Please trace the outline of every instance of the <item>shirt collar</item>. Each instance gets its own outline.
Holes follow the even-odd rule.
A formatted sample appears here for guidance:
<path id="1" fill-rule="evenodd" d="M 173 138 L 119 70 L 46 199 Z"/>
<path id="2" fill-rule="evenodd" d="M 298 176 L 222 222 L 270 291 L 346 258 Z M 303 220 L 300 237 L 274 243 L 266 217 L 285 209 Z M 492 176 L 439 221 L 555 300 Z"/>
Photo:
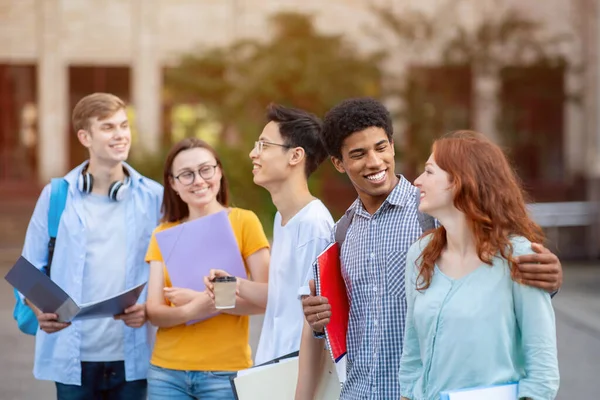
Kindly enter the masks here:
<path id="1" fill-rule="evenodd" d="M 402 207 L 407 204 L 414 192 L 415 188 L 409 181 L 400 174 L 395 175 L 399 178 L 398 184 L 393 189 L 377 211 L 377 213 L 387 208 L 386 204 L 393 206 L 397 206 Z M 347 210 L 346 215 L 353 209 L 355 214 L 360 214 L 371 217 L 364 207 L 359 196 Z"/>

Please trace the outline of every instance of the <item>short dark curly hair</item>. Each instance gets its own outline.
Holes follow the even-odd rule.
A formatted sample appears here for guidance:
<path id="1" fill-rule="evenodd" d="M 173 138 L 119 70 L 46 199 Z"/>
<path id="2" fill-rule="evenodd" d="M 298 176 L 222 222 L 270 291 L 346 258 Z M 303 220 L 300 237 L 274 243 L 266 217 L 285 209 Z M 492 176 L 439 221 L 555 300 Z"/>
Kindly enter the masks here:
<path id="1" fill-rule="evenodd" d="M 378 127 L 383 129 L 391 143 L 393 135 L 393 130 L 390 113 L 383 104 L 376 100 L 371 98 L 351 98 L 343 101 L 328 111 L 324 117 L 322 133 L 322 138 L 329 155 L 342 160 L 341 148 L 345 139 L 352 134 L 371 127 Z"/>

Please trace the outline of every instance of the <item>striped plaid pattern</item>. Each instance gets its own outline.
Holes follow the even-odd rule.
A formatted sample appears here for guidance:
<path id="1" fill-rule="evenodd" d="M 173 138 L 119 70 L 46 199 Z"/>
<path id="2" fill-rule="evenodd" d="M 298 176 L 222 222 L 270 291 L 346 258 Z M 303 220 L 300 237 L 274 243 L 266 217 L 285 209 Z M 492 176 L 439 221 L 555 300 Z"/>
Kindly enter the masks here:
<path id="1" fill-rule="evenodd" d="M 346 284 L 350 301 L 350 313 L 347 337 L 347 379 L 342 389 L 341 400 L 376 399 L 386 400 L 400 398 L 398 374 L 402 349 L 406 314 L 406 305 L 404 281 L 405 262 L 407 250 L 420 236 L 422 232 L 418 219 L 417 203 L 415 199 L 417 188 L 400 175 L 400 181 L 376 213 L 369 215 L 358 198 L 352 205 L 356 212 L 342 248 L 342 271 Z"/>

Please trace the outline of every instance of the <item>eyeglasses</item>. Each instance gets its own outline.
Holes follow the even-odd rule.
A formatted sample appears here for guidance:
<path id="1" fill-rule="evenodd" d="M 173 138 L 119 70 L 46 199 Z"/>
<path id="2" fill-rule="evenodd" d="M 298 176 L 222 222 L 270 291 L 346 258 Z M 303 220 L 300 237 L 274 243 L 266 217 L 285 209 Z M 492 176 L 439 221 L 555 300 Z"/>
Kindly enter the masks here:
<path id="1" fill-rule="evenodd" d="M 180 183 L 187 186 L 192 184 L 196 178 L 196 172 L 203 180 L 208 180 L 212 178 L 215 174 L 217 165 L 203 165 L 197 172 L 193 170 L 189 171 L 185 171 L 174 177 L 176 178 Z"/>
<path id="2" fill-rule="evenodd" d="M 254 149 L 257 155 L 261 154 L 263 150 L 265 145 L 270 146 L 278 146 L 284 148 L 289 149 L 293 147 L 288 145 L 275 143 L 267 141 L 255 141 L 255 145 Z"/>

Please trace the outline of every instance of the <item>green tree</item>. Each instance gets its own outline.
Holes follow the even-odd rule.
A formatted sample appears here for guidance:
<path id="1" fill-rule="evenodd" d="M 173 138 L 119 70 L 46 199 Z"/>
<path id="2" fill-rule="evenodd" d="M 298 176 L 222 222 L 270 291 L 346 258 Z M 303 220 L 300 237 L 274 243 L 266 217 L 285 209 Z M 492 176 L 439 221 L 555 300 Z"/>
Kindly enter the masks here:
<path id="1" fill-rule="evenodd" d="M 230 181 L 233 201 L 238 206 L 254 210 L 264 222 L 266 230 L 271 228 L 274 210 L 267 192 L 253 184 L 250 163 L 247 157 L 265 123 L 265 108 L 271 101 L 304 109 L 322 117 L 327 110 L 340 101 L 348 97 L 363 96 L 379 97 L 381 93 L 381 73 L 380 64 L 384 53 L 361 54 L 353 44 L 340 35 L 324 35 L 315 29 L 311 16 L 302 14 L 285 12 L 274 15 L 269 19 L 274 33 L 268 41 L 248 40 L 239 40 L 226 47 L 206 49 L 184 56 L 177 66 L 167 71 L 165 79 L 166 97 L 173 103 L 198 103 L 207 108 L 212 119 L 220 123 L 220 133 L 217 147 Z M 324 180 L 341 179 L 326 162 L 311 180 L 310 184 L 315 193 L 320 195 Z M 327 204 L 333 208 L 334 214 L 339 214 L 347 204 Z"/>
<path id="2" fill-rule="evenodd" d="M 427 13 L 417 10 L 405 9 L 400 13 L 390 13 L 387 8 L 375 6 L 372 9 L 385 31 L 391 35 L 399 52 L 408 56 L 417 68 L 409 68 L 406 74 L 389 79 L 384 96 L 399 99 L 404 106 L 395 116 L 405 129 L 409 148 L 398 149 L 408 170 L 403 172 L 412 177 L 429 155 L 430 145 L 435 138 L 449 130 L 471 128 L 471 102 L 461 100 L 460 92 L 469 91 L 470 84 L 461 79 L 461 70 L 485 76 L 502 73 L 507 68 L 517 66 L 541 66 L 563 68 L 567 65 L 560 52 L 562 44 L 571 38 L 567 34 L 548 35 L 542 23 L 515 8 L 499 9 L 500 3 L 493 0 L 448 0 L 441 3 L 434 13 Z M 507 116 L 516 114 L 519 110 L 507 109 L 504 104 L 498 119 L 498 129 L 508 145 L 519 139 Z M 463 5 L 479 13 L 477 24 L 470 24 L 459 18 L 461 14 L 459 10 Z M 434 67 L 421 67 L 419 59 L 430 59 L 431 49 L 436 49 L 438 64 Z M 513 70 L 511 79 L 517 79 Z"/>

